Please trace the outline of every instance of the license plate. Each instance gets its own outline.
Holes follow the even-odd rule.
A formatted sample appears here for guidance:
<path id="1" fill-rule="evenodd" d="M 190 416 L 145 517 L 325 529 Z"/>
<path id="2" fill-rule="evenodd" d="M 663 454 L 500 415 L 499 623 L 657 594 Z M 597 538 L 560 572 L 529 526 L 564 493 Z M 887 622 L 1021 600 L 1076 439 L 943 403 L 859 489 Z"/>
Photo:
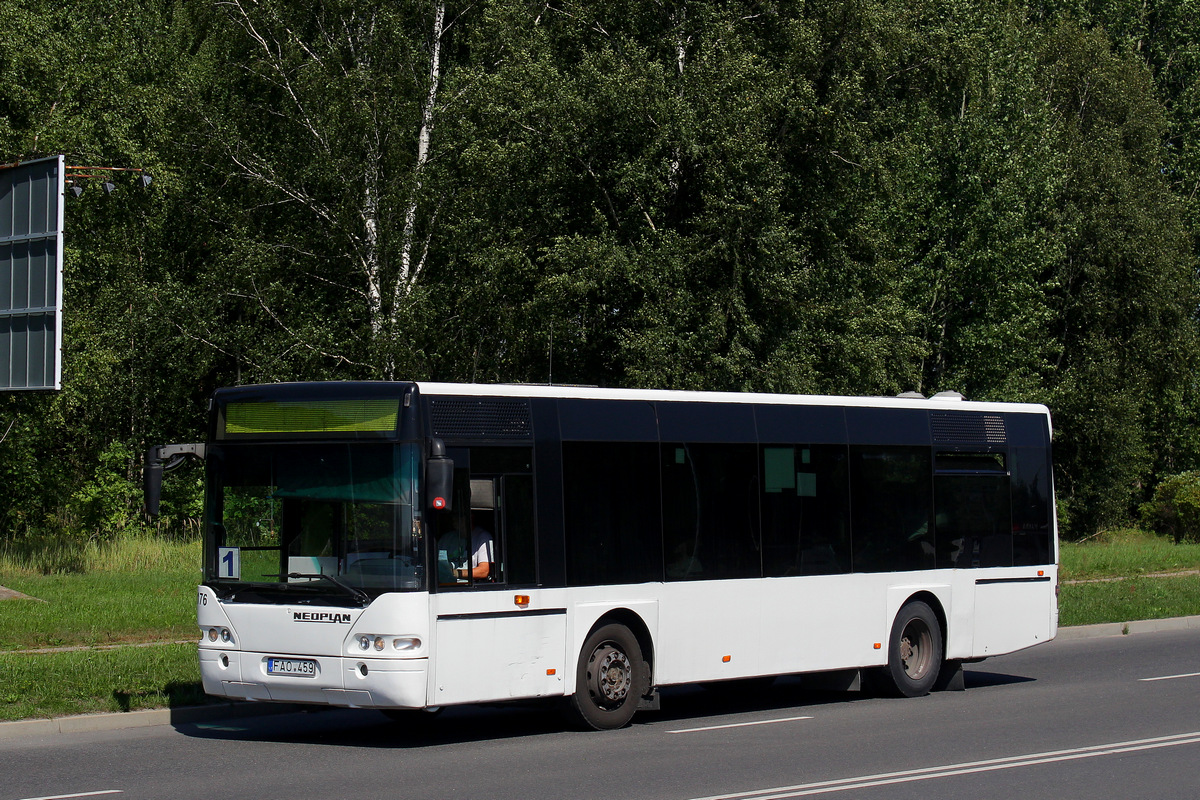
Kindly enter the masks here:
<path id="1" fill-rule="evenodd" d="M 267 658 L 267 675 L 284 675 L 300 677 L 316 677 L 316 661 L 303 659 Z"/>

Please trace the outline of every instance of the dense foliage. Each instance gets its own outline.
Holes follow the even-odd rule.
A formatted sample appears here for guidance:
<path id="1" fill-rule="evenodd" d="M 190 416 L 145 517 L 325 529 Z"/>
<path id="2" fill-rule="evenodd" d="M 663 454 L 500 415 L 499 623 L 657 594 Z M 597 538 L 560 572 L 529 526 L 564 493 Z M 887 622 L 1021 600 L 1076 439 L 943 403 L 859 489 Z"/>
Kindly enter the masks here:
<path id="1" fill-rule="evenodd" d="M 847 394 L 958 391 L 973 399 L 1046 402 L 1054 412 L 1061 521 L 1077 537 L 1128 518 L 1163 475 L 1200 466 L 1196 235 L 1200 230 L 1200 12 L 1194 0 L 846 0 L 842 2 L 415 0 L 11 0 L 0 7 L 0 158 L 10 161 L 66 152 L 69 163 L 146 168 L 152 187 L 69 196 L 64 390 L 56 395 L 0 395 L 0 541 L 109 537 L 138 524 L 137 455 L 147 443 L 199 438 L 207 394 L 220 385 L 293 379 L 410 378 Z M 196 513 L 196 474 L 169 482 L 164 530 L 177 531 Z"/>
<path id="2" fill-rule="evenodd" d="M 1189 471 L 1184 473 L 1165 477 L 1158 484 L 1151 498 L 1140 507 L 1141 521 L 1149 528 L 1163 535 L 1170 536 L 1176 544 L 1186 541 L 1200 542 L 1200 471 Z"/>

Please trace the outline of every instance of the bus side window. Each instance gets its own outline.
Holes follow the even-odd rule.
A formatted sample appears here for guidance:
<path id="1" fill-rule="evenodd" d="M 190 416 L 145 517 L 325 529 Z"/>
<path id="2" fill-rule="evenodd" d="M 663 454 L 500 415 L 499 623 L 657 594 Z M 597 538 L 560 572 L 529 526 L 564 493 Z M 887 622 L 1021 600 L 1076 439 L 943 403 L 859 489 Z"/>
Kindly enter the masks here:
<path id="1" fill-rule="evenodd" d="M 1051 469 L 1047 452 L 1044 448 L 1017 447 L 1010 451 L 1012 488 L 1013 562 L 1015 566 L 1041 565 L 1053 563 L 1052 530 L 1053 508 L 1051 486 Z"/>
<path id="2" fill-rule="evenodd" d="M 761 548 L 759 536 L 759 485 L 756 446 L 747 444 L 677 442 L 661 444 L 661 462 L 663 492 L 665 571 L 667 580 L 761 578 Z"/>
<path id="3" fill-rule="evenodd" d="M 765 577 L 847 573 L 850 569 L 849 495 L 845 445 L 770 445 L 762 447 L 763 482 L 761 498 L 762 507 L 763 573 Z"/>
<path id="4" fill-rule="evenodd" d="M 501 507 L 503 511 L 504 548 L 502 552 L 501 573 L 508 583 L 522 585 L 536 584 L 535 563 L 536 544 L 534 510 L 534 488 L 532 475 L 504 475 L 501 480 Z"/>
<path id="5" fill-rule="evenodd" d="M 935 516 L 938 568 L 971 568 L 1013 565 L 1013 543 L 1009 483 L 1004 453 L 946 452 L 935 455 Z"/>
<path id="6" fill-rule="evenodd" d="M 534 485 L 532 471 L 532 449 L 527 447 L 476 446 L 455 451 L 454 510 L 443 518 L 438 550 L 440 583 L 444 586 L 493 585 L 503 583 L 536 584 L 535 556 Z M 478 566 L 487 563 L 486 575 Z"/>
<path id="7" fill-rule="evenodd" d="M 901 571 L 934 568 L 935 560 L 932 502 L 931 457 L 928 448 L 904 446 L 851 446 L 850 453 L 853 565 L 853 572 L 876 572 Z"/>
<path id="8" fill-rule="evenodd" d="M 567 584 L 571 586 L 636 583 L 663 580 L 662 511 L 660 504 L 658 445 L 647 442 L 564 442 L 562 446 L 566 567 Z"/>

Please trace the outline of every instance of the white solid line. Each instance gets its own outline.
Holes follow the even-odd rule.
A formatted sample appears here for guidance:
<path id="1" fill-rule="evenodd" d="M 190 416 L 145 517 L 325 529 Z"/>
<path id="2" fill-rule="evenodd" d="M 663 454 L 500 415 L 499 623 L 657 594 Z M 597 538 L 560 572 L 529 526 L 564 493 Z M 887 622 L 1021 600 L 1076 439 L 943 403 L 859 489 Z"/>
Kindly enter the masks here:
<path id="1" fill-rule="evenodd" d="M 1200 677 L 1200 672 L 1193 673 L 1145 678 L 1139 679 L 1140 682 L 1149 682 L 1167 680 L 1182 678 Z"/>
<path id="2" fill-rule="evenodd" d="M 748 798 L 755 800 L 777 800 L 926 780 L 1088 758 L 1190 744 L 1200 744 L 1200 731 L 1189 733 L 1041 753 L 871 775 L 697 798 L 692 800 L 738 800 Z"/>
<path id="3" fill-rule="evenodd" d="M 68 800 L 72 798 L 90 797 L 102 795 L 115 794 L 123 793 L 123 790 L 97 790 L 97 791 L 49 796 L 33 798 L 26 798 L 22 800 Z"/>
<path id="4" fill-rule="evenodd" d="M 737 723 L 667 731 L 670 734 L 689 733 L 750 726 L 806 720 L 814 719 L 810 716 L 799 716 L 794 717 L 753 721 L 749 722 Z"/>

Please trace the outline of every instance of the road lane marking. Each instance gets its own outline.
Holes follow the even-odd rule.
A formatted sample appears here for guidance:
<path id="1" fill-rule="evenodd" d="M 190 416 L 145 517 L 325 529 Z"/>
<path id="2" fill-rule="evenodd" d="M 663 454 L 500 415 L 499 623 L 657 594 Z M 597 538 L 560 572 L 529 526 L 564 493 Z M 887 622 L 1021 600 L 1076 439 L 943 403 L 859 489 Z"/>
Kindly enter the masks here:
<path id="1" fill-rule="evenodd" d="M 1061 762 L 1192 744 L 1200 744 L 1200 731 L 1174 735 L 1009 757 L 826 781 L 696 798 L 691 800 L 777 800 L 875 787 Z"/>
<path id="2" fill-rule="evenodd" d="M 22 800 L 68 800 L 72 798 L 92 797 L 96 796 L 123 793 L 123 790 L 98 790 L 96 791 L 48 796 L 33 798 L 25 798 Z"/>
<path id="3" fill-rule="evenodd" d="M 1141 682 L 1150 682 L 1183 678 L 1200 677 L 1200 672 L 1191 673 L 1147 678 L 1138 679 Z"/>
<path id="4" fill-rule="evenodd" d="M 794 717 L 725 724 L 686 729 L 670 730 L 666 732 L 670 734 L 690 733 L 759 725 L 779 723 L 814 719 L 810 716 L 799 716 Z"/>

